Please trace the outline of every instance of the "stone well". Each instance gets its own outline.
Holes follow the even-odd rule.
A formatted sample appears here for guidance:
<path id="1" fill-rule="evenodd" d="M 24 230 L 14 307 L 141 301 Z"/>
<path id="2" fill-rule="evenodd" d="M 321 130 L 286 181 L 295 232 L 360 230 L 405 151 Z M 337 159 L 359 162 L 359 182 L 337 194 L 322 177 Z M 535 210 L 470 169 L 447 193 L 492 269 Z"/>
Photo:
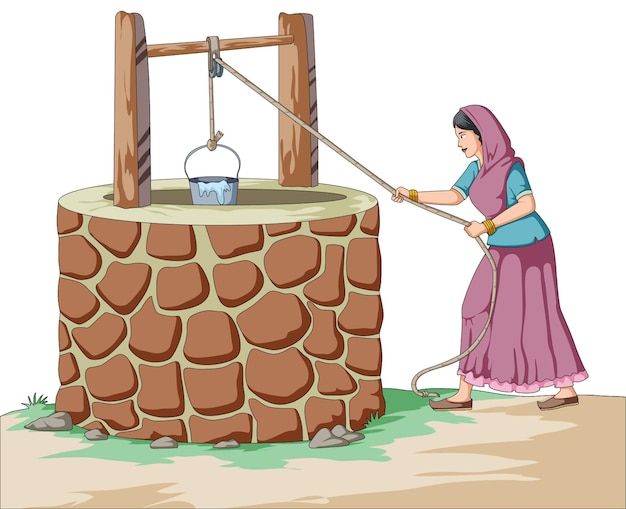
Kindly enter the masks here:
<path id="1" fill-rule="evenodd" d="M 237 206 L 192 206 L 187 180 L 152 181 L 152 206 L 126 210 L 112 205 L 112 186 L 100 186 L 72 192 L 59 199 L 58 216 L 60 281 L 59 286 L 59 374 L 61 385 L 56 398 L 56 410 L 69 412 L 75 424 L 127 438 L 152 439 L 168 435 L 179 441 L 212 443 L 230 438 L 242 442 L 279 442 L 308 440 L 321 428 L 342 424 L 354 430 L 362 429 L 373 414 L 384 415 L 385 408 L 380 377 L 382 361 L 380 335 L 383 313 L 380 296 L 381 260 L 378 243 L 379 213 L 375 197 L 352 189 L 321 184 L 313 188 L 283 188 L 274 181 L 242 179 Z"/>

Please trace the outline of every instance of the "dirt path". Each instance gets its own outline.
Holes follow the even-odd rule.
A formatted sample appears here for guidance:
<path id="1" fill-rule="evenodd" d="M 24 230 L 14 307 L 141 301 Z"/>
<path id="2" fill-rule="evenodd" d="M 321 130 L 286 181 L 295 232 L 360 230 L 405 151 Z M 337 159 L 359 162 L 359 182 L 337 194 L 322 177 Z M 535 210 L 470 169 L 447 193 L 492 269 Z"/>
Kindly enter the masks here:
<path id="1" fill-rule="evenodd" d="M 528 397 L 478 401 L 470 415 L 477 422 L 469 424 L 432 423 L 434 434 L 399 439 L 383 447 L 391 461 L 336 461 L 307 458 L 292 460 L 282 469 L 252 470 L 223 466 L 227 463 L 212 457 L 180 457 L 172 464 L 136 465 L 132 463 L 86 458 L 38 459 L 68 449 L 68 439 L 45 433 L 7 430 L 19 421 L 10 415 L 1 418 L 2 470 L 1 507 L 154 507 L 339 507 L 625 507 L 625 429 L 626 399 L 619 397 L 581 396 L 581 405 L 550 412 L 539 412 L 535 403 L 540 398 Z M 71 441 L 75 448 L 89 447 L 77 441 Z"/>

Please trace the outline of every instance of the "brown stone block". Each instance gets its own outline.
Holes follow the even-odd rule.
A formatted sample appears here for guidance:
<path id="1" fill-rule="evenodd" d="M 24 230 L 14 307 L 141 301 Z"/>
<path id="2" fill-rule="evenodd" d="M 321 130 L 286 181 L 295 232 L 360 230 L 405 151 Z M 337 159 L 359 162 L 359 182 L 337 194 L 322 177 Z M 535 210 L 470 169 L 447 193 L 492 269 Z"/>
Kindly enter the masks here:
<path id="1" fill-rule="evenodd" d="M 59 238 L 59 259 L 60 273 L 72 277 L 79 279 L 85 279 L 94 276 L 99 270 L 101 266 L 101 257 L 98 251 L 83 237 L 79 235 L 71 235 Z"/>
<path id="2" fill-rule="evenodd" d="M 365 233 L 371 235 L 378 235 L 379 231 L 379 206 L 375 204 L 375 206 L 366 211 L 361 221 L 360 229 Z"/>
<path id="3" fill-rule="evenodd" d="M 216 311 L 204 311 L 193 315 L 187 321 L 187 331 L 184 348 L 184 356 L 192 362 L 205 365 L 221 363 L 234 359 L 240 352 L 240 340 L 235 323 L 227 313 Z"/>
<path id="4" fill-rule="evenodd" d="M 379 295 L 365 295 L 350 291 L 347 305 L 339 316 L 338 321 L 339 328 L 349 333 L 364 336 L 379 334 L 382 323 L 383 315 L 382 303 Z"/>
<path id="5" fill-rule="evenodd" d="M 343 302 L 345 294 L 345 288 L 343 271 L 344 247 L 337 245 L 327 245 L 325 252 L 325 265 L 323 273 L 304 287 L 304 293 L 307 298 L 318 304 L 326 306 L 336 306 Z"/>
<path id="6" fill-rule="evenodd" d="M 336 315 L 334 311 L 330 310 L 321 310 L 309 301 L 308 305 L 313 317 L 313 324 L 311 332 L 304 341 L 303 346 L 306 352 L 316 357 L 324 359 L 336 359 L 342 355 L 344 348 L 344 342 L 343 337 L 336 327 Z"/>
<path id="7" fill-rule="evenodd" d="M 228 258 L 251 252 L 260 250 L 263 246 L 264 237 L 261 225 L 212 225 L 206 227 L 210 241 L 216 254 L 221 258 Z"/>
<path id="8" fill-rule="evenodd" d="M 84 323 L 95 315 L 100 306 L 98 299 L 81 283 L 71 280 L 61 278 L 59 281 L 58 295 L 60 311 L 63 315 L 72 321 L 79 324 Z"/>
<path id="9" fill-rule="evenodd" d="M 180 340 L 182 329 L 182 322 L 179 316 L 168 316 L 160 314 L 155 309 L 151 296 L 139 311 L 130 319 L 131 327 L 131 337 L 129 343 L 130 350 L 141 359 L 153 362 L 168 360 L 174 353 Z"/>
<path id="10" fill-rule="evenodd" d="M 91 359 L 98 359 L 106 357 L 116 349 L 126 336 L 127 328 L 124 319 L 116 315 L 109 313 L 103 313 L 90 327 L 75 327 L 72 333 L 76 342 L 83 353 Z"/>
<path id="11" fill-rule="evenodd" d="M 133 251 L 139 241 L 141 234 L 141 224 L 136 222 L 123 221 L 93 217 L 89 220 L 88 231 L 100 244 L 117 257 L 124 258 L 128 257 Z"/>
<path id="12" fill-rule="evenodd" d="M 125 399 L 136 393 L 138 385 L 136 373 L 130 361 L 123 355 L 120 354 L 115 356 L 101 365 L 88 368 L 85 374 L 88 390 L 95 398 L 106 401 L 115 401 Z"/>
<path id="13" fill-rule="evenodd" d="M 348 236 L 356 224 L 356 218 L 354 214 L 350 215 L 333 218 L 310 221 L 309 225 L 312 233 L 321 235 L 334 236 Z"/>
<path id="14" fill-rule="evenodd" d="M 59 320 L 59 327 L 58 331 L 59 343 L 59 351 L 63 351 L 71 347 L 71 342 L 69 334 L 66 326 L 63 322 Z"/>
<path id="15" fill-rule="evenodd" d="M 275 408 L 267 406 L 252 398 L 249 402 L 252 413 L 257 422 L 257 442 L 279 442 L 302 441 L 302 425 L 298 413 L 295 409 L 287 408 Z"/>
<path id="16" fill-rule="evenodd" d="M 311 317 L 302 303 L 295 295 L 273 291 L 266 294 L 252 306 L 238 315 L 237 322 L 247 341 L 254 345 L 270 349 L 279 349 L 292 345 L 300 339 L 309 328 Z"/>
<path id="17" fill-rule="evenodd" d="M 111 403 L 93 402 L 92 407 L 93 415 L 103 420 L 112 428 L 116 430 L 127 430 L 136 427 L 139 423 L 139 419 L 135 411 L 132 400 L 118 403 Z"/>
<path id="18" fill-rule="evenodd" d="M 139 374 L 141 381 L 141 388 L 138 394 L 137 403 L 139 407 L 143 412 L 160 417 L 169 417 L 178 416 L 182 414 L 184 410 L 184 402 L 183 389 L 181 377 L 180 367 L 178 362 L 173 362 L 163 366 L 149 366 L 143 364 L 139 366 Z"/>
<path id="19" fill-rule="evenodd" d="M 66 412 L 70 414 L 73 424 L 79 424 L 90 416 L 90 411 L 89 404 L 84 387 L 80 386 L 69 386 L 65 387 L 61 387 L 57 393 L 55 404 L 55 412 Z"/>
<path id="20" fill-rule="evenodd" d="M 346 360 L 346 366 L 350 369 L 359 373 L 370 376 L 377 376 L 381 374 L 382 360 L 382 352 L 380 338 L 363 338 L 351 337 L 348 341 L 348 352 Z"/>
<path id="21" fill-rule="evenodd" d="M 314 380 L 313 370 L 311 364 L 307 358 L 295 348 L 290 348 L 282 352 L 273 354 L 254 349 L 250 351 L 246 364 L 246 381 L 249 388 L 256 394 L 265 400 L 277 404 L 285 404 L 295 401 L 308 392 L 312 385 Z"/>
<path id="22" fill-rule="evenodd" d="M 321 248 L 317 239 L 302 235 L 298 235 L 277 241 L 269 248 L 264 257 L 264 265 L 268 276 L 275 286 L 282 288 L 293 287 L 306 281 L 315 275 L 319 271 L 321 259 Z"/>
<path id="23" fill-rule="evenodd" d="M 346 270 L 348 279 L 354 286 L 369 290 L 379 290 L 381 281 L 381 257 L 377 238 L 358 238 L 350 241 L 348 248 Z"/>
<path id="24" fill-rule="evenodd" d="M 277 236 L 293 232 L 299 230 L 301 226 L 301 222 L 293 222 L 289 223 L 270 224 L 266 225 L 267 234 L 271 236 Z"/>
<path id="25" fill-rule="evenodd" d="M 356 383 L 352 376 L 339 364 L 319 362 L 318 360 L 315 365 L 318 375 L 318 390 L 321 394 L 330 395 L 343 395 L 353 393 L 357 387 Z"/>
<path id="26" fill-rule="evenodd" d="M 151 267 L 143 263 L 123 264 L 119 262 L 113 262 L 108 268 L 104 277 L 96 286 L 99 295 L 116 311 L 121 314 L 127 314 L 134 310 L 143 297 L 149 285 L 151 276 Z"/>
<path id="27" fill-rule="evenodd" d="M 165 267 L 160 270 L 157 277 L 157 300 L 160 307 L 169 310 L 180 310 L 193 307 L 203 302 L 208 297 L 210 289 L 208 281 L 204 272 L 198 263 L 190 263 L 179 267 Z"/>
<path id="28" fill-rule="evenodd" d="M 115 436 L 119 437 L 132 439 L 155 440 L 164 436 L 168 436 L 179 442 L 187 442 L 187 434 L 184 422 L 181 419 L 164 421 L 157 421 L 147 418 L 143 418 L 140 428 L 130 431 L 122 431 Z"/>
<path id="29" fill-rule="evenodd" d="M 93 421 L 81 427 L 84 429 L 89 430 L 96 429 L 102 433 L 108 435 L 109 435 L 109 432 L 107 428 L 99 421 Z"/>
<path id="30" fill-rule="evenodd" d="M 311 440 L 319 430 L 325 427 L 331 429 L 336 425 L 346 425 L 346 420 L 345 405 L 343 401 L 339 400 L 334 400 L 317 397 L 310 397 L 305 404 L 305 417 L 308 435 Z"/>
<path id="31" fill-rule="evenodd" d="M 229 413 L 241 408 L 244 402 L 243 377 L 243 369 L 240 363 L 236 362 L 222 368 L 206 369 L 198 369 L 188 368 L 184 370 L 185 384 L 191 405 L 199 413 L 205 415 L 219 415 Z"/>
<path id="32" fill-rule="evenodd" d="M 148 233 L 146 250 L 151 256 L 162 259 L 171 260 L 185 260 L 193 258 L 196 253 L 196 241 L 192 225 L 151 224 Z"/>
<path id="33" fill-rule="evenodd" d="M 68 384 L 78 379 L 80 375 L 79 369 L 75 358 L 72 353 L 67 353 L 60 356 L 59 359 L 58 368 L 60 383 L 64 385 Z"/>
<path id="34" fill-rule="evenodd" d="M 264 279 L 261 271 L 253 262 L 245 260 L 227 264 L 215 264 L 213 271 L 213 278 L 215 289 L 219 299 L 225 306 L 232 307 L 238 306 L 248 301 L 258 293 L 263 285 Z"/>
<path id="35" fill-rule="evenodd" d="M 59 234 L 70 233 L 79 229 L 82 225 L 83 220 L 82 215 L 64 208 L 58 204 L 57 215 L 57 229 Z"/>
<path id="36" fill-rule="evenodd" d="M 349 414 L 350 426 L 352 430 L 356 430 L 363 429 L 368 421 L 376 414 L 380 417 L 385 414 L 385 401 L 383 396 L 381 380 L 359 380 L 359 390 L 355 396 L 349 401 Z"/>
<path id="37" fill-rule="evenodd" d="M 235 440 L 240 443 L 250 443 L 252 440 L 252 415 L 242 413 L 229 417 L 221 419 L 205 419 L 198 416 L 192 415 L 189 420 L 189 426 L 192 443 L 216 443 L 225 440 Z"/>

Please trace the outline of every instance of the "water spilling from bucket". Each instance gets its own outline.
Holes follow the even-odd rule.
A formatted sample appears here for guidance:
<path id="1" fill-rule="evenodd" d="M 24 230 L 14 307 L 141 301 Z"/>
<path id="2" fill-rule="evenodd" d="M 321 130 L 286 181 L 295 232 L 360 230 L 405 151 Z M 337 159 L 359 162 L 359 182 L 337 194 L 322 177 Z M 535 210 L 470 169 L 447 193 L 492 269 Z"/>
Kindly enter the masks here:
<path id="1" fill-rule="evenodd" d="M 222 205 L 224 204 L 224 193 L 231 190 L 230 186 L 225 180 L 221 180 L 217 182 L 209 182 L 207 183 L 199 181 L 198 184 L 200 197 L 206 196 L 208 198 L 211 192 L 215 193 L 218 203 Z"/>
<path id="2" fill-rule="evenodd" d="M 192 198 L 192 203 L 200 205 L 216 205 L 237 204 L 238 178 L 217 176 L 215 177 L 203 177 L 189 178 L 190 187 Z"/>

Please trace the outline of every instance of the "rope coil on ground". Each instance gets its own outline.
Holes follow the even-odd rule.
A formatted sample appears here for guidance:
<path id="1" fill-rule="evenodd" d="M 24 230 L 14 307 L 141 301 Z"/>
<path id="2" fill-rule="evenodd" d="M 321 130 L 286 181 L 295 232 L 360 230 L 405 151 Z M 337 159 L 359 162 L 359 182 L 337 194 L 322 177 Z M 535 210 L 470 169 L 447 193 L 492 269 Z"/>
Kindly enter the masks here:
<path id="1" fill-rule="evenodd" d="M 331 148 L 334 151 L 375 181 L 390 193 L 395 193 L 395 189 L 348 154 L 327 138 L 304 122 L 279 102 L 274 99 L 255 84 L 246 78 L 216 55 L 214 58 L 217 63 L 287 116 L 294 122 Z M 411 383 L 411 387 L 414 393 L 422 397 L 439 396 L 438 393 L 418 389 L 416 384 L 419 378 L 428 372 L 448 366 L 468 356 L 482 341 L 491 322 L 496 299 L 497 279 L 497 266 L 488 248 L 480 237 L 475 237 L 476 241 L 490 263 L 492 270 L 492 285 L 490 305 L 486 322 L 476 339 L 467 349 L 460 354 L 450 359 L 422 370 L 415 374 Z M 470 222 L 431 206 L 408 200 L 404 201 L 444 218 L 469 227 Z"/>

